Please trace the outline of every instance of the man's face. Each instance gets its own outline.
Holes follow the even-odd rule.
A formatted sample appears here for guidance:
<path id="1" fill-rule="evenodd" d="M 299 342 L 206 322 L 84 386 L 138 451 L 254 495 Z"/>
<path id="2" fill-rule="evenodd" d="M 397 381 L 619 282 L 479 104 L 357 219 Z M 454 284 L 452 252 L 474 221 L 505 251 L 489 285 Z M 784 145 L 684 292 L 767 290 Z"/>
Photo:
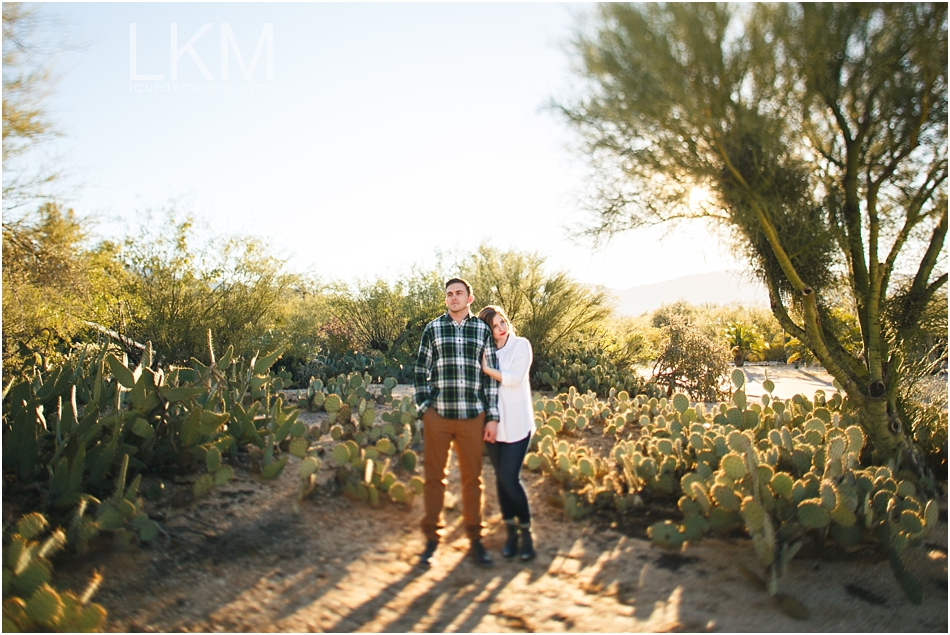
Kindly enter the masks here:
<path id="1" fill-rule="evenodd" d="M 470 306 L 474 300 L 473 296 L 469 294 L 464 284 L 458 283 L 453 283 L 447 287 L 445 297 L 445 304 L 450 313 L 458 313 L 463 311 Z"/>

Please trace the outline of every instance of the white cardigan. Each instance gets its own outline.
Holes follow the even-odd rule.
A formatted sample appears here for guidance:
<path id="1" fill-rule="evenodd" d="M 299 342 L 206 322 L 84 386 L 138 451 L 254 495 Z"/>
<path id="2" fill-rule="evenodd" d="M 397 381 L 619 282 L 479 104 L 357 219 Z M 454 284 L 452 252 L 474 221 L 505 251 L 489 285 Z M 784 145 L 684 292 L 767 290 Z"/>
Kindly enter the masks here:
<path id="1" fill-rule="evenodd" d="M 525 338 L 510 334 L 504 347 L 496 350 L 502 379 L 499 388 L 499 401 L 500 419 L 497 432 L 496 440 L 500 442 L 511 443 L 525 439 L 535 431 L 533 404 L 529 376 L 533 353 L 530 342 Z"/>

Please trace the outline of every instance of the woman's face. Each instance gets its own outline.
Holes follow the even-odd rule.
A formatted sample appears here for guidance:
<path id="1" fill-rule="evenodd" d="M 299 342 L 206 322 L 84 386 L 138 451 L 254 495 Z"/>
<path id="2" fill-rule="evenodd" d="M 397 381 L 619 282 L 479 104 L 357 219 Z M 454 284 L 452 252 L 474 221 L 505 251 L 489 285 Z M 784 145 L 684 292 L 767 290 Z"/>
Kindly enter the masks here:
<path id="1" fill-rule="evenodd" d="M 500 315 L 496 314 L 492 321 L 492 329 L 493 335 L 496 340 L 502 340 L 507 336 L 509 328 L 505 319 Z"/>

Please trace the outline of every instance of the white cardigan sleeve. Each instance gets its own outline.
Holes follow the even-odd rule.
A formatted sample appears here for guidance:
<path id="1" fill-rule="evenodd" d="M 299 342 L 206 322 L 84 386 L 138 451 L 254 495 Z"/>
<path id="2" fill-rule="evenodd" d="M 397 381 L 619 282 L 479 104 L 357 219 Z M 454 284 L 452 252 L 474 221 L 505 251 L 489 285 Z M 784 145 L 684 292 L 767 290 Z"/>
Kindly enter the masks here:
<path id="1" fill-rule="evenodd" d="M 508 387 L 520 386 L 522 382 L 527 380 L 532 361 L 533 355 L 531 344 L 527 339 L 519 337 L 510 342 L 516 345 L 508 362 L 508 367 L 500 369 L 502 377 L 501 385 Z"/>

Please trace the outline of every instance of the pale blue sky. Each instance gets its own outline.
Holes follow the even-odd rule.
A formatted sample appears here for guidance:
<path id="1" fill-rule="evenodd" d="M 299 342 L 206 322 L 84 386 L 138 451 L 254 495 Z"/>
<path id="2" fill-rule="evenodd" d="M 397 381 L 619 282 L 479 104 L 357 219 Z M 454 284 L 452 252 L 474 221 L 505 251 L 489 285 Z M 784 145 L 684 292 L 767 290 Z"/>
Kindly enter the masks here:
<path id="1" fill-rule="evenodd" d="M 146 209 L 160 209 L 171 202 L 222 232 L 266 237 L 297 271 L 309 270 L 326 279 L 390 278 L 414 263 L 432 264 L 434 249 L 472 251 L 482 242 L 543 253 L 551 264 L 584 281 L 620 289 L 694 273 L 740 267 L 701 226 L 661 241 L 659 231 L 623 236 L 601 250 L 569 242 L 566 229 L 582 217 L 576 200 L 583 188 L 586 164 L 567 149 L 572 133 L 543 105 L 569 93 L 572 81 L 564 45 L 586 6 L 555 4 L 199 4 L 45 4 L 41 10 L 56 21 L 74 46 L 57 58 L 58 84 L 49 104 L 63 137 L 55 147 L 77 184 L 68 201 L 81 213 L 96 213 L 102 233 L 133 231 Z M 229 80 L 221 80 L 221 23 L 229 23 L 245 65 L 249 64 L 266 24 L 273 24 L 273 79 L 266 79 L 266 46 L 247 81 L 229 47 Z M 164 81 L 130 81 L 130 23 L 136 23 L 136 74 L 164 75 Z M 212 23 L 193 48 L 213 78 L 206 80 L 192 56 L 181 47 L 207 23 Z M 178 82 L 171 82 L 171 23 L 178 24 Z M 191 85 L 195 93 L 159 92 L 175 86 Z"/>

